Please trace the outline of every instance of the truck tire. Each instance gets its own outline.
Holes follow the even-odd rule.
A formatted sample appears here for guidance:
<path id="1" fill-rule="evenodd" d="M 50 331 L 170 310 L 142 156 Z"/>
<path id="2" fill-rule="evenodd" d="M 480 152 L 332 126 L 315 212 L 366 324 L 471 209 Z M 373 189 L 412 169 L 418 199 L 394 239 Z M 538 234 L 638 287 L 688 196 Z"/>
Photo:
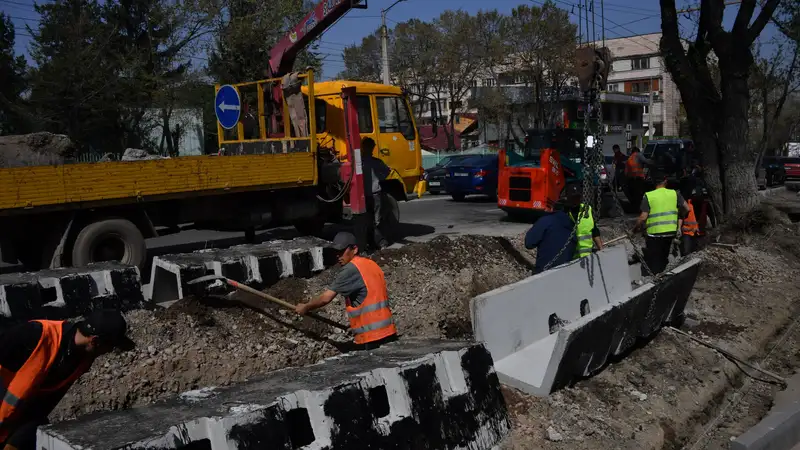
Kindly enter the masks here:
<path id="1" fill-rule="evenodd" d="M 145 240 L 139 229 L 131 222 L 125 219 L 117 218 L 102 220 L 88 224 L 80 231 L 73 245 L 72 252 L 72 265 L 78 267 L 85 266 L 91 263 L 105 261 L 117 261 L 123 264 L 133 265 L 142 268 L 146 261 L 146 249 Z"/>

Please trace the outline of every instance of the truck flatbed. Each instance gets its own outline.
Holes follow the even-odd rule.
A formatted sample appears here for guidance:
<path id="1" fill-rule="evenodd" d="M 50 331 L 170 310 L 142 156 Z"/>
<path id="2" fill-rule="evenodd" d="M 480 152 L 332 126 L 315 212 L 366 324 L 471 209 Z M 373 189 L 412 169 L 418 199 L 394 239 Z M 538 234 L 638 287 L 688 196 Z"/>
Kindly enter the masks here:
<path id="1" fill-rule="evenodd" d="M 32 213 L 31 208 L 44 211 L 83 208 L 102 205 L 174 199 L 241 191 L 265 190 L 296 186 L 313 186 L 317 183 L 316 154 L 309 152 L 224 156 L 190 156 L 156 160 L 69 164 L 53 166 L 35 166 L 0 169 L 0 215 L 12 215 L 20 213 Z"/>

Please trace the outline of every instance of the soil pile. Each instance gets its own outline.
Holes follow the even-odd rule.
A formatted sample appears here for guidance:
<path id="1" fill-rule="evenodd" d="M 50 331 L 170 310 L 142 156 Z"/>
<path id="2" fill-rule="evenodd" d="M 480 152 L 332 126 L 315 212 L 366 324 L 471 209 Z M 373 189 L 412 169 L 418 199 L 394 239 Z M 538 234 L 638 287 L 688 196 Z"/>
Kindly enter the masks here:
<path id="1" fill-rule="evenodd" d="M 272 370 L 310 364 L 339 353 L 353 339 L 346 334 L 308 318 L 299 318 L 294 313 L 276 309 L 263 302 L 273 313 L 268 317 L 224 300 L 188 298 L 165 310 L 133 312 L 127 315 L 137 350 L 126 354 L 111 354 L 98 359 L 92 371 L 84 376 L 63 399 L 50 419 L 61 420 L 94 411 L 125 408 L 149 403 L 185 391 L 208 386 L 218 386 L 247 379 Z M 519 280 L 529 275 L 530 271 L 505 250 L 510 245 L 500 238 L 465 236 L 456 238 L 439 237 L 427 243 L 413 244 L 397 250 L 385 250 L 371 256 L 380 264 L 386 275 L 392 309 L 401 334 L 409 336 L 447 337 L 468 337 L 471 333 L 468 301 L 473 296 Z M 338 269 L 331 269 L 311 279 L 285 279 L 268 289 L 269 293 L 293 303 L 305 301 L 318 294 L 333 280 Z M 342 323 L 347 323 L 342 302 L 338 300 L 321 312 Z"/>

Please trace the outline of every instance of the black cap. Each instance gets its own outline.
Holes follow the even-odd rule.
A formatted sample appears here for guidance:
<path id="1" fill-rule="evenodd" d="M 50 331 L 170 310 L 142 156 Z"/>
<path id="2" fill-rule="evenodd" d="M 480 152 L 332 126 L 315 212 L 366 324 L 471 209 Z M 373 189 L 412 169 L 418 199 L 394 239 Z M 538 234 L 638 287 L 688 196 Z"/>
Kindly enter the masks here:
<path id="1" fill-rule="evenodd" d="M 135 343 L 126 336 L 127 332 L 127 323 L 123 315 L 118 310 L 106 309 L 94 310 L 78 324 L 79 331 L 86 336 L 96 336 L 102 341 L 124 351 L 135 349 Z"/>
<path id="2" fill-rule="evenodd" d="M 659 169 L 653 169 L 649 172 L 650 178 L 657 182 L 661 182 L 665 180 L 667 177 L 667 173 Z"/>
<path id="3" fill-rule="evenodd" d="M 342 251 L 348 248 L 352 247 L 357 246 L 357 242 L 355 236 L 348 232 L 338 232 L 333 241 L 333 248 L 339 251 Z"/>

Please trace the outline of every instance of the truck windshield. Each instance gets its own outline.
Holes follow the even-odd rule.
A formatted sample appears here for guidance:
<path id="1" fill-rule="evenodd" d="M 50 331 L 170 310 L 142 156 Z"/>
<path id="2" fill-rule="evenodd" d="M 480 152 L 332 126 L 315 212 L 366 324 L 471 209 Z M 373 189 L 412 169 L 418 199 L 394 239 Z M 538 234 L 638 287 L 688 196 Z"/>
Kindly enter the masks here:
<path id="1" fill-rule="evenodd" d="M 521 155 L 511 152 L 509 154 L 507 165 L 512 166 L 540 167 L 541 152 L 545 149 L 554 149 L 558 150 L 561 156 L 581 162 L 583 158 L 584 146 L 582 145 L 583 137 L 583 132 L 580 130 L 544 130 L 540 131 L 531 131 L 526 136 L 525 146 Z"/>

